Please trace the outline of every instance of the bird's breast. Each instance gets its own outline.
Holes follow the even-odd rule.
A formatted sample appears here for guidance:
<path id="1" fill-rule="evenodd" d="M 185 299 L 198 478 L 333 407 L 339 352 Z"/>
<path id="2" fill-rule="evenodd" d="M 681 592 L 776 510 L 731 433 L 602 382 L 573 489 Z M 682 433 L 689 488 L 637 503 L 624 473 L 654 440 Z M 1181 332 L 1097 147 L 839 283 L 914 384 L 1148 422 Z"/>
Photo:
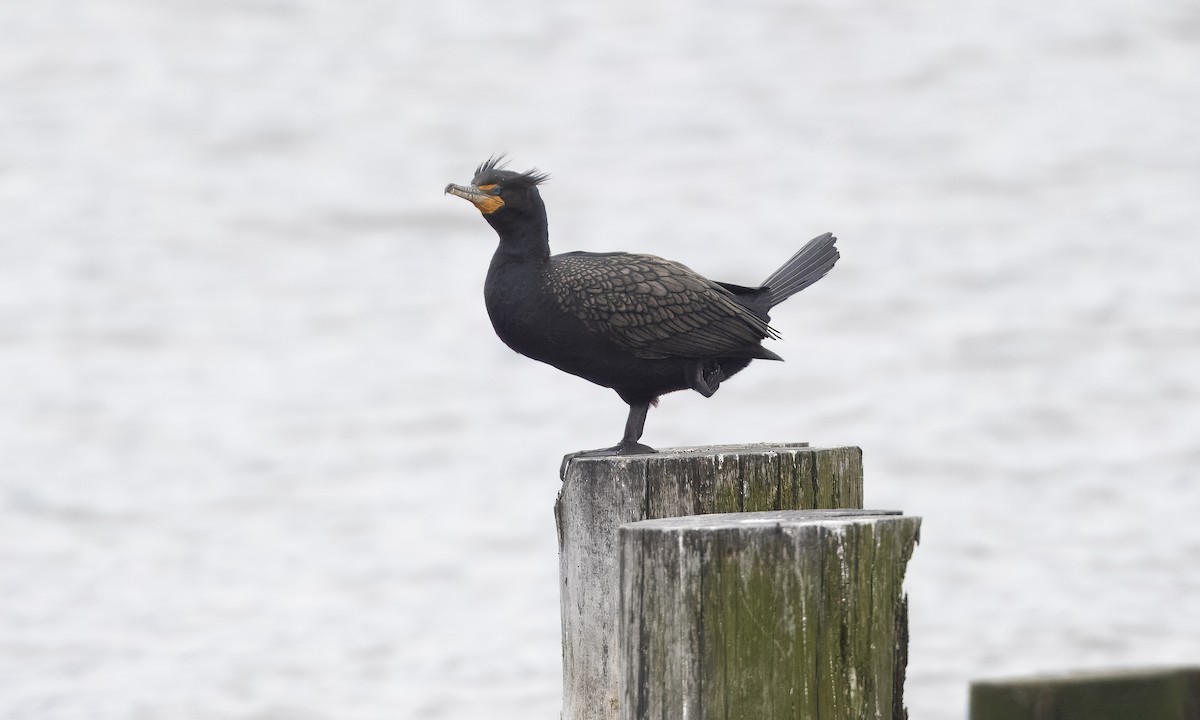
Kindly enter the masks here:
<path id="1" fill-rule="evenodd" d="M 486 308 L 496 333 L 508 346 L 520 353 L 536 357 L 553 344 L 554 329 L 560 325 L 560 321 L 551 314 L 557 310 L 557 303 L 546 291 L 538 273 L 526 268 L 494 265 L 489 271 L 484 290 Z"/>
<path id="2" fill-rule="evenodd" d="M 522 268 L 501 267 L 492 267 L 485 285 L 485 304 L 495 332 L 504 343 L 517 352 L 574 374 L 591 378 L 593 369 L 629 352 L 615 345 L 606 338 L 590 330 L 578 317 L 564 309 L 562 301 L 556 294 L 551 283 L 540 273 L 529 272 Z"/>

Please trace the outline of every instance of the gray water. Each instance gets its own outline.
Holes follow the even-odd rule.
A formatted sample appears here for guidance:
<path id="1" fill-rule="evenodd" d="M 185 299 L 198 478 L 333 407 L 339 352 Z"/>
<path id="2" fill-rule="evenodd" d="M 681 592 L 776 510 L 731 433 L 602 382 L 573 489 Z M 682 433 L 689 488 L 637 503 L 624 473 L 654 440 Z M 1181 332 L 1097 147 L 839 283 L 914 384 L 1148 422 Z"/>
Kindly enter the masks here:
<path id="1" fill-rule="evenodd" d="M 710 400 L 677 393 L 651 413 L 645 440 L 658 446 L 781 440 L 864 447 L 868 504 L 924 517 L 923 538 L 908 575 L 912 639 L 907 698 L 914 720 L 962 719 L 969 679 L 1069 669 L 1200 662 L 1200 242 L 1200 8 L 1193 2 L 830 2 L 400 3 L 392 2 L 62 0 L 0 4 L 0 711 L 5 720 L 358 720 L 390 718 L 556 718 L 560 701 L 556 547 L 552 513 L 561 454 L 616 441 L 626 412 L 614 394 L 512 354 L 493 337 L 479 291 L 495 237 L 471 206 L 440 191 L 496 150 L 555 175 L 544 189 L 557 250 L 635 249 L 670 257 L 727 282 L 756 283 L 814 234 L 836 231 L 844 259 L 830 276 L 775 312 L 785 363 L 758 363 Z"/>

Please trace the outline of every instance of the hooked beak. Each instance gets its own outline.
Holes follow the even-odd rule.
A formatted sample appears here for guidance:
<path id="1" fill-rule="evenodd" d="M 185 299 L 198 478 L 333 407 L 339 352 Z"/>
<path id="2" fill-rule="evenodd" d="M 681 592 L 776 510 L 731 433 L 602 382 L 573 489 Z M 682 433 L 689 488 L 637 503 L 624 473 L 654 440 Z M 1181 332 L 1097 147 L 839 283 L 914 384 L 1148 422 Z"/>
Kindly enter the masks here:
<path id="1" fill-rule="evenodd" d="M 497 210 L 504 205 L 503 199 L 486 191 L 494 186 L 486 186 L 482 188 L 473 185 L 465 186 L 452 183 L 446 186 L 444 193 L 454 195 L 466 199 L 476 206 L 484 214 L 489 214 Z"/>

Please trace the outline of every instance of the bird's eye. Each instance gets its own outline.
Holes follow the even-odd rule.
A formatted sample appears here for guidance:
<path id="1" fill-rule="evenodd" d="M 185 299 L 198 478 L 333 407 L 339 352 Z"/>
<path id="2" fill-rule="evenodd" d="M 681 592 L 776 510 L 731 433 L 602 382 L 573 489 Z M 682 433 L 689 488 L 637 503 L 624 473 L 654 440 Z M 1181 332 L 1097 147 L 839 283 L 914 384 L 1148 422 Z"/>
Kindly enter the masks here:
<path id="1" fill-rule="evenodd" d="M 493 184 L 486 184 L 478 186 L 478 189 L 485 191 L 490 192 L 497 189 L 497 184 L 491 183 Z"/>

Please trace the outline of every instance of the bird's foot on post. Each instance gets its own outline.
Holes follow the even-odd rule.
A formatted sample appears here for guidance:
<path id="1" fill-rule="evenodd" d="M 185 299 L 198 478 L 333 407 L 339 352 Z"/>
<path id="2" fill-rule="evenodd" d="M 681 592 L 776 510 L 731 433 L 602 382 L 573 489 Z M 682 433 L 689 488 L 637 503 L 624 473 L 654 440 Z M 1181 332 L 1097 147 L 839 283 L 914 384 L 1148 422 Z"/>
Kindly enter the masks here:
<path id="1" fill-rule="evenodd" d="M 636 442 L 627 442 L 623 440 L 620 444 L 612 447 L 592 450 L 579 451 L 565 455 L 560 466 L 560 477 L 565 478 L 566 469 L 571 461 L 578 458 L 614 456 L 625 456 L 657 453 L 652 447 Z"/>
<path id="2" fill-rule="evenodd" d="M 619 444 L 612 447 L 594 450 L 582 451 L 566 455 L 560 468 L 560 476 L 565 478 L 565 470 L 570 461 L 576 458 L 587 457 L 610 456 L 615 455 L 624 456 L 656 453 L 654 449 L 639 442 L 651 401 L 645 402 L 631 402 L 629 415 L 627 419 L 624 436 Z"/>
<path id="3" fill-rule="evenodd" d="M 629 442 L 623 441 L 617 445 L 606 448 L 576 452 L 569 455 L 568 458 L 587 457 L 593 457 L 615 455 L 629 455 L 650 454 L 658 452 L 651 447 L 637 442 Z"/>
<path id="4" fill-rule="evenodd" d="M 654 448 L 635 441 L 623 441 L 619 444 L 609 449 L 613 454 L 622 455 L 629 455 L 650 454 L 658 452 Z"/>

